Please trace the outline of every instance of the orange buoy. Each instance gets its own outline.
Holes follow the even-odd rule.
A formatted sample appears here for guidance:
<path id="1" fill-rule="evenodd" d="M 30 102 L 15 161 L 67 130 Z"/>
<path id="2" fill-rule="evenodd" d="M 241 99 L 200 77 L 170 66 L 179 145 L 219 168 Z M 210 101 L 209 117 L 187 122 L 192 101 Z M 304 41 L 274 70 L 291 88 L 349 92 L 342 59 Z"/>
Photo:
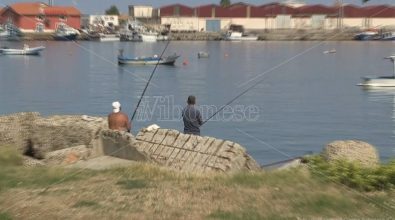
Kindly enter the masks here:
<path id="1" fill-rule="evenodd" d="M 186 58 L 183 62 L 183 65 L 188 65 L 188 63 L 189 63 L 187 59 Z"/>

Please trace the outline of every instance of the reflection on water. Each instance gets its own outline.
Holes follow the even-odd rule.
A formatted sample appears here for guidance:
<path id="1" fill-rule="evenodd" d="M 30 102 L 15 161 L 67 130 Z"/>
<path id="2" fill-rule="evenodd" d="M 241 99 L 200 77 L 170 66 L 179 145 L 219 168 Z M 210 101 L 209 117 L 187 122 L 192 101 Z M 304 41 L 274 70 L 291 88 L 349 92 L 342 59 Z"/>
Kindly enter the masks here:
<path id="1" fill-rule="evenodd" d="M 372 87 L 368 88 L 363 88 L 365 92 L 367 92 L 369 95 L 369 100 L 373 102 L 383 103 L 392 104 L 392 120 L 394 125 L 393 128 L 393 137 L 395 137 L 395 88 L 389 87 L 385 87 L 377 88 Z"/>

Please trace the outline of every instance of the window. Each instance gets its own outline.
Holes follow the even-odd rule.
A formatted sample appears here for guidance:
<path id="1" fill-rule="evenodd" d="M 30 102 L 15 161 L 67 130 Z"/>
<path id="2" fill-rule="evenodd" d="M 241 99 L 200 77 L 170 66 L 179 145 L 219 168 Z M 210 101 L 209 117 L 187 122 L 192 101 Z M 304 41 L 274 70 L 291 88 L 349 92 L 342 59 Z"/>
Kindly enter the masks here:
<path id="1" fill-rule="evenodd" d="M 41 14 L 37 16 L 36 19 L 40 21 L 43 21 L 45 17 L 43 14 Z"/>
<path id="2" fill-rule="evenodd" d="M 67 17 L 64 15 L 60 15 L 59 18 L 60 21 L 67 21 Z"/>

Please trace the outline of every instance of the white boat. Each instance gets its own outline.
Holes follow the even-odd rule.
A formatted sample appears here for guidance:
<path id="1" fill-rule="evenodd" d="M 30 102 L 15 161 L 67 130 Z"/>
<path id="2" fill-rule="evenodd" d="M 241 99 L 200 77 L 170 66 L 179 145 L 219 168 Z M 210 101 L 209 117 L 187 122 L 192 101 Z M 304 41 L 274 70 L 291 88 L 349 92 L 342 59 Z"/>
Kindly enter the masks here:
<path id="1" fill-rule="evenodd" d="M 383 76 L 379 77 L 371 76 L 363 77 L 363 81 L 360 85 L 359 83 L 360 86 L 371 87 L 395 87 L 395 55 L 391 55 L 393 56 L 386 57 L 386 59 L 390 59 L 392 61 L 393 65 L 393 75 L 391 76 Z"/>
<path id="2" fill-rule="evenodd" d="M 329 50 L 323 51 L 323 54 L 330 54 L 338 52 L 335 50 L 337 49 L 331 49 L 333 50 Z"/>
<path id="3" fill-rule="evenodd" d="M 158 33 L 156 32 L 141 32 L 143 33 L 139 33 L 139 36 L 142 42 L 156 42 L 157 40 Z"/>
<path id="4" fill-rule="evenodd" d="M 381 38 L 378 40 L 388 41 L 395 40 L 395 32 L 386 32 L 381 34 Z"/>
<path id="5" fill-rule="evenodd" d="M 6 40 L 8 38 L 9 34 L 9 32 L 5 30 L 0 30 L 0 40 Z"/>
<path id="6" fill-rule="evenodd" d="M 62 41 L 69 41 L 76 40 L 77 36 L 80 34 L 79 31 L 66 25 L 67 24 L 61 24 L 63 25 L 59 25 L 55 32 L 54 37 L 55 40 Z"/>
<path id="7" fill-rule="evenodd" d="M 4 55 L 39 55 L 41 51 L 42 51 L 46 48 L 42 46 L 38 47 L 30 48 L 26 43 L 23 48 L 24 49 L 16 49 L 4 48 L 0 48 L 0 53 Z"/>
<path id="8" fill-rule="evenodd" d="M 208 52 L 200 51 L 198 53 L 198 58 L 208 58 L 209 57 L 209 53 Z"/>
<path id="9" fill-rule="evenodd" d="M 99 41 L 104 42 L 116 41 L 120 41 L 120 36 L 117 34 L 106 34 L 100 33 L 98 39 Z"/>
<path id="10" fill-rule="evenodd" d="M 235 31 L 227 31 L 226 35 L 225 36 L 225 40 L 232 41 L 256 41 L 258 40 L 258 36 L 255 36 L 245 35 L 241 32 Z"/>

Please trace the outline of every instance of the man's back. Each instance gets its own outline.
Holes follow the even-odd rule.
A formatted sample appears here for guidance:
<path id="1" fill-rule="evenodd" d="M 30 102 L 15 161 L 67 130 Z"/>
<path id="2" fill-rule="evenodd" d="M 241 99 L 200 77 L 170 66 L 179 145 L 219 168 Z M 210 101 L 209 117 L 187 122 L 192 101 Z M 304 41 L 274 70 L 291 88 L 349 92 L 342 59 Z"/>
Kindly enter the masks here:
<path id="1" fill-rule="evenodd" d="M 200 130 L 199 128 L 202 124 L 202 120 L 200 112 L 198 109 L 196 109 L 194 105 L 189 105 L 184 108 L 182 113 L 184 125 L 184 133 L 189 134 L 193 134 L 200 135 Z"/>
<path id="2" fill-rule="evenodd" d="M 114 130 L 127 131 L 129 132 L 131 128 L 131 126 L 127 115 L 122 112 L 118 112 L 116 113 L 112 113 L 108 115 L 108 125 L 110 129 Z"/>

